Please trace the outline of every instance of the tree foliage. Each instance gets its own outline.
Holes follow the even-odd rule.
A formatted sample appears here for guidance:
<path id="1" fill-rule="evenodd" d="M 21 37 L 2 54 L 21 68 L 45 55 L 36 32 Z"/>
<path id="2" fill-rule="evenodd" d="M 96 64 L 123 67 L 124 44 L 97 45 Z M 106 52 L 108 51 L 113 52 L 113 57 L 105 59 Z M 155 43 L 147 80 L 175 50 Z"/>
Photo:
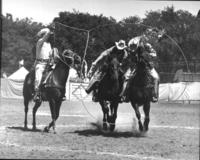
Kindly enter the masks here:
<path id="1" fill-rule="evenodd" d="M 34 61 L 32 51 L 34 46 L 36 42 L 35 35 L 37 31 L 43 27 L 42 23 L 33 22 L 29 19 L 27 18 L 19 20 L 19 19 L 15 20 L 15 22 L 12 18 L 12 15 L 7 15 L 6 17 L 2 15 L 2 23 L 3 21 L 2 28 L 2 53 L 1 58 L 2 56 L 1 63 L 1 71 L 9 74 L 13 72 L 17 69 L 19 64 L 17 63 L 21 60 L 24 59 L 26 68 L 30 69 Z"/>
<path id="2" fill-rule="evenodd" d="M 200 58 L 200 19 L 194 16 L 189 12 L 182 10 L 175 11 L 173 6 L 170 7 L 166 7 L 164 10 L 150 11 L 146 12 L 146 17 L 142 19 L 136 16 L 132 16 L 125 18 L 118 22 L 112 17 L 106 17 L 102 15 L 91 15 L 88 13 L 82 13 L 75 10 L 72 12 L 60 12 L 58 17 L 55 17 L 52 23 L 55 23 L 55 45 L 61 53 L 63 49 L 69 48 L 76 52 L 83 57 L 85 51 L 87 36 L 89 32 L 89 40 L 87 49 L 86 60 L 90 65 L 99 54 L 104 50 L 114 45 L 116 41 L 123 39 L 127 42 L 133 37 L 142 34 L 147 27 L 155 27 L 159 29 L 165 29 L 168 37 L 159 43 L 152 44 L 158 53 L 159 71 L 164 72 L 174 72 L 178 64 L 183 62 L 185 56 L 188 61 L 193 61 Z M 42 23 L 33 22 L 29 18 L 13 20 L 11 15 L 7 14 L 6 16 L 2 16 L 2 57 L 1 64 L 2 72 L 5 72 L 9 74 L 15 71 L 18 66 L 18 60 L 25 59 L 25 68 L 30 69 L 34 62 L 34 56 L 35 54 L 34 47 L 36 43 L 36 38 L 35 36 L 40 29 L 44 27 Z M 177 62 L 174 64 L 169 67 L 164 66 L 166 62 L 168 63 Z M 200 70 L 197 66 L 196 71 Z M 79 31 L 77 28 L 83 29 Z M 183 53 L 181 52 L 180 48 L 182 49 Z"/>

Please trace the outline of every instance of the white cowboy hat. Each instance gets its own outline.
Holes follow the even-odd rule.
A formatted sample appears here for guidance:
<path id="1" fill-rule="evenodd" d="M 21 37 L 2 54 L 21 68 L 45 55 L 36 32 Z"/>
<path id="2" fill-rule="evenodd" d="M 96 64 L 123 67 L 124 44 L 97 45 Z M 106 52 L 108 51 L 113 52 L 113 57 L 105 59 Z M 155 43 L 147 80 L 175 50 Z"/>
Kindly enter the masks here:
<path id="1" fill-rule="evenodd" d="M 40 30 L 37 34 L 38 37 L 43 37 L 45 33 L 46 34 L 48 32 L 50 32 L 51 35 L 50 29 L 48 28 L 44 28 Z"/>
<path id="2" fill-rule="evenodd" d="M 115 42 L 115 44 L 118 50 L 122 50 L 126 48 L 127 47 L 124 40 L 119 40 L 119 42 Z"/>
<path id="3" fill-rule="evenodd" d="M 138 37 L 135 37 L 131 39 L 128 43 L 128 47 L 130 48 L 134 48 L 133 47 L 135 48 L 130 50 L 135 50 L 139 45 L 140 39 L 139 35 Z"/>

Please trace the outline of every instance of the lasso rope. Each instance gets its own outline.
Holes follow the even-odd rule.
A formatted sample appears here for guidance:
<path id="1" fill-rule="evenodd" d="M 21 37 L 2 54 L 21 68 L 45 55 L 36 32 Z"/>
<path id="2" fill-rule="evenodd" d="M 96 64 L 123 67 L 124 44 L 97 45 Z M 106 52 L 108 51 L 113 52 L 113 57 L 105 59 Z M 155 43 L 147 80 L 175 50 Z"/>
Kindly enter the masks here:
<path id="1" fill-rule="evenodd" d="M 87 53 L 88 45 L 89 43 L 90 31 L 87 31 L 87 37 L 86 46 L 84 52 L 82 63 L 81 68 L 81 76 L 83 73 L 83 68 L 84 62 L 85 60 L 86 62 L 85 57 Z"/>
<path id="2" fill-rule="evenodd" d="M 75 27 L 74 27 L 64 24 L 57 22 L 53 22 L 59 24 L 62 26 L 67 27 L 65 28 L 70 28 L 75 30 L 87 32 L 88 30 L 83 29 Z"/>

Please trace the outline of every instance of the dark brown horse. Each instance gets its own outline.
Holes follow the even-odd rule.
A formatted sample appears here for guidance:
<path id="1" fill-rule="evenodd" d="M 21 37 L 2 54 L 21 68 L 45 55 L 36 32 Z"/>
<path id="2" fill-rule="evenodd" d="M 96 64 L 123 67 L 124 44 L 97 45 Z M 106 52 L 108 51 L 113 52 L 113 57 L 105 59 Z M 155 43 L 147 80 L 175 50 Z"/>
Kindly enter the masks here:
<path id="1" fill-rule="evenodd" d="M 150 120 L 150 108 L 153 90 L 153 81 L 152 77 L 149 72 L 149 65 L 148 63 L 143 56 L 138 54 L 134 55 L 130 54 L 128 58 L 127 58 L 129 62 L 131 62 L 130 66 L 131 65 L 135 66 L 135 70 L 134 75 L 131 79 L 130 82 L 128 89 L 128 95 L 130 99 L 133 108 L 134 108 L 138 122 L 140 131 L 148 131 L 148 127 Z M 157 43 L 161 41 L 166 38 L 165 33 L 166 35 L 165 30 L 159 30 L 155 28 L 150 31 L 151 32 L 146 32 L 146 35 L 151 42 L 153 43 Z M 143 106 L 143 110 L 145 115 L 144 123 L 142 125 L 141 116 L 139 109 L 140 106 Z"/>
<path id="2" fill-rule="evenodd" d="M 117 116 L 117 112 L 119 101 L 119 95 L 122 86 L 120 85 L 122 81 L 122 73 L 120 69 L 120 64 L 116 55 L 111 55 L 107 60 L 107 65 L 104 66 L 105 72 L 105 74 L 103 78 L 100 82 L 98 86 L 98 92 L 99 102 L 102 108 L 103 114 L 103 129 L 106 130 L 107 130 L 108 126 L 108 122 L 110 125 L 110 129 L 112 132 L 115 128 L 115 123 Z"/>
<path id="3" fill-rule="evenodd" d="M 131 104 L 135 111 L 139 126 L 140 131 L 147 131 L 150 119 L 150 105 L 152 97 L 153 89 L 152 78 L 150 75 L 148 70 L 149 70 L 147 62 L 141 57 L 139 59 L 136 57 L 134 57 L 135 61 L 135 71 L 133 76 L 130 80 L 130 82 L 128 86 L 128 94 Z M 143 110 L 145 115 L 144 123 L 142 125 L 141 116 L 139 109 L 140 106 L 143 106 Z"/>
<path id="4" fill-rule="evenodd" d="M 45 131 L 49 132 L 49 130 L 53 125 L 53 129 L 55 133 L 55 123 L 57 119 L 59 116 L 60 107 L 62 103 L 62 99 L 65 94 L 65 89 L 66 83 L 69 73 L 70 66 L 71 67 L 77 68 L 80 66 L 81 60 L 80 56 L 70 50 L 64 50 L 64 52 L 59 56 L 58 61 L 55 67 L 55 68 L 48 77 L 46 81 L 46 83 L 41 86 L 42 97 L 42 101 L 48 101 L 50 106 L 52 121 L 49 125 L 45 127 Z M 23 88 L 23 92 L 25 111 L 25 116 L 24 127 L 27 128 L 27 118 L 28 108 L 29 102 L 33 99 L 34 91 L 35 71 L 33 70 L 29 72 L 25 79 Z M 32 126 L 33 124 L 33 129 L 36 129 L 36 113 L 42 102 L 36 102 L 33 108 L 33 121 Z"/>

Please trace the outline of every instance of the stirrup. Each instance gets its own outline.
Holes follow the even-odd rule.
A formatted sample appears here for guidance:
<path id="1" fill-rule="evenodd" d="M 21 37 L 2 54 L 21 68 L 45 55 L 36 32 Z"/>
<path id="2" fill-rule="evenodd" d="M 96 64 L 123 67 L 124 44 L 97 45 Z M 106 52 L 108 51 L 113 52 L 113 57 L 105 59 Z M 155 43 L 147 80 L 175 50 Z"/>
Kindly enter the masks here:
<path id="1" fill-rule="evenodd" d="M 35 103 L 36 102 L 41 102 L 42 100 L 41 101 L 41 96 L 37 94 L 36 94 L 33 99 Z"/>
<path id="2" fill-rule="evenodd" d="M 35 102 L 41 102 L 42 100 L 40 91 L 36 91 L 34 95 L 33 100 Z"/>
<path id="3" fill-rule="evenodd" d="M 153 96 L 151 101 L 154 102 L 152 103 L 158 102 L 158 98 Z"/>

